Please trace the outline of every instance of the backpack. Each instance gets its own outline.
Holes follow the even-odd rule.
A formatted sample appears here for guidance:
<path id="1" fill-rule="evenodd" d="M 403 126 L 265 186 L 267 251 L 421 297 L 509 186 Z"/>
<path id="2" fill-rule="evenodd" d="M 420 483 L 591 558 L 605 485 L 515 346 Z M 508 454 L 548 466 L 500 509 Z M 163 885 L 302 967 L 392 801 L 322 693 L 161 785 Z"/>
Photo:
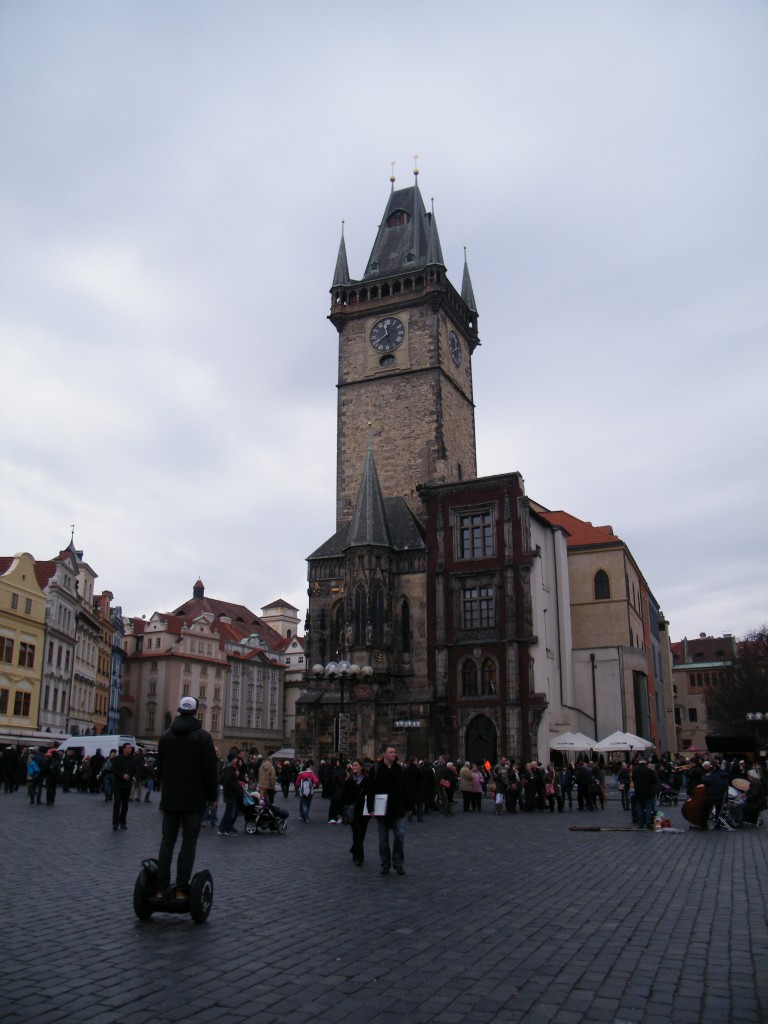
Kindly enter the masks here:
<path id="1" fill-rule="evenodd" d="M 314 787 L 311 779 L 307 776 L 301 780 L 300 787 L 300 795 L 304 797 L 312 797 Z"/>
<path id="2" fill-rule="evenodd" d="M 31 759 L 28 764 L 27 773 L 29 780 L 36 780 L 41 774 L 41 768 L 37 760 Z"/>

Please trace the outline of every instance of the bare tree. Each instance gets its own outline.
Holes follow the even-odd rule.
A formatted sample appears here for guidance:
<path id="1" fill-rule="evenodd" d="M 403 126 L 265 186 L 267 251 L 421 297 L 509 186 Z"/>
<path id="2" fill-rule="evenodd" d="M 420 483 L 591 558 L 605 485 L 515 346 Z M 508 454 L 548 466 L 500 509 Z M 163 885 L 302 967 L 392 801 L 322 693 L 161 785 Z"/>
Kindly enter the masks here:
<path id="1" fill-rule="evenodd" d="M 708 688 L 705 697 L 709 722 L 716 731 L 726 733 L 732 732 L 745 733 L 752 731 L 752 726 L 747 722 L 746 715 L 751 712 L 763 712 L 768 718 L 768 625 L 764 625 L 745 636 L 737 645 L 737 654 L 727 672 L 723 683 Z"/>

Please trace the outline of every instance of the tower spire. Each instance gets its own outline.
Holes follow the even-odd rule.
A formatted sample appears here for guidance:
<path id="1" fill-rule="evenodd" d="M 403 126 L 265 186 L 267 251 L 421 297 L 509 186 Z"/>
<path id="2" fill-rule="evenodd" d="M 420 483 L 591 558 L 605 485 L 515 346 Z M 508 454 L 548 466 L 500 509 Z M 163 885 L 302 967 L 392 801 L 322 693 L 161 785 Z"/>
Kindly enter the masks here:
<path id="1" fill-rule="evenodd" d="M 464 264 L 461 293 L 461 297 L 471 312 L 477 314 L 477 307 L 474 295 L 467 262 L 467 254 L 466 247 L 464 247 Z"/>
<path id="2" fill-rule="evenodd" d="M 349 274 L 346 250 L 344 234 L 344 220 L 342 220 L 342 231 L 340 245 L 332 284 L 332 288 L 343 285 L 349 284 Z"/>
<path id="3" fill-rule="evenodd" d="M 429 234 L 427 247 L 426 266 L 435 265 L 445 267 L 434 211 L 434 199 L 432 199 L 432 212 L 428 214 L 429 222 Z"/>

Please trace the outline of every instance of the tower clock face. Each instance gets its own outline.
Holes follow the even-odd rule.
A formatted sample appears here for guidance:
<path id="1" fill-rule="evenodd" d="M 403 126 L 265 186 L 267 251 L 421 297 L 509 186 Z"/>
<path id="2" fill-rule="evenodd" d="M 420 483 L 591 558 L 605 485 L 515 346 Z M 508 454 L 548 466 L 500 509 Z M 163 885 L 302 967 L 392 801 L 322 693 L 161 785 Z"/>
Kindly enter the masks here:
<path id="1" fill-rule="evenodd" d="M 370 342 L 373 348 L 380 352 L 391 352 L 398 348 L 405 338 L 405 327 L 401 320 L 395 317 L 386 317 L 375 323 L 370 332 Z"/>
<path id="2" fill-rule="evenodd" d="M 456 366 L 460 366 L 462 358 L 462 354 L 461 345 L 458 337 L 452 329 L 449 335 L 449 346 L 452 358 Z"/>

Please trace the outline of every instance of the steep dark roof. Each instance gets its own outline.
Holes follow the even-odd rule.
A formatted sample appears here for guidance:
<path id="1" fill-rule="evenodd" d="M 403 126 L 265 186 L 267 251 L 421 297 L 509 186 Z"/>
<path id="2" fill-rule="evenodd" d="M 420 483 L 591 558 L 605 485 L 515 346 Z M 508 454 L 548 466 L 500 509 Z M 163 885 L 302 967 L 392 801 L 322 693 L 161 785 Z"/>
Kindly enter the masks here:
<path id="1" fill-rule="evenodd" d="M 395 275 L 410 269 L 422 269 L 432 262 L 442 264 L 442 254 L 436 224 L 431 213 L 426 212 L 419 188 L 415 185 L 408 188 L 397 190 L 391 192 L 363 278 L 366 281 Z"/>
<path id="2" fill-rule="evenodd" d="M 397 552 L 424 550 L 426 546 L 422 525 L 414 515 L 403 497 L 383 498 L 384 514 L 389 541 L 387 546 Z M 310 555 L 307 560 L 320 560 L 330 558 L 341 558 L 350 545 L 348 542 L 350 527 L 345 525 Z"/>
<path id="3" fill-rule="evenodd" d="M 376 469 L 371 445 L 369 444 L 363 473 L 355 507 L 347 538 L 347 547 L 372 545 L 388 547 L 392 547 L 384 506 L 384 502 Z"/>

